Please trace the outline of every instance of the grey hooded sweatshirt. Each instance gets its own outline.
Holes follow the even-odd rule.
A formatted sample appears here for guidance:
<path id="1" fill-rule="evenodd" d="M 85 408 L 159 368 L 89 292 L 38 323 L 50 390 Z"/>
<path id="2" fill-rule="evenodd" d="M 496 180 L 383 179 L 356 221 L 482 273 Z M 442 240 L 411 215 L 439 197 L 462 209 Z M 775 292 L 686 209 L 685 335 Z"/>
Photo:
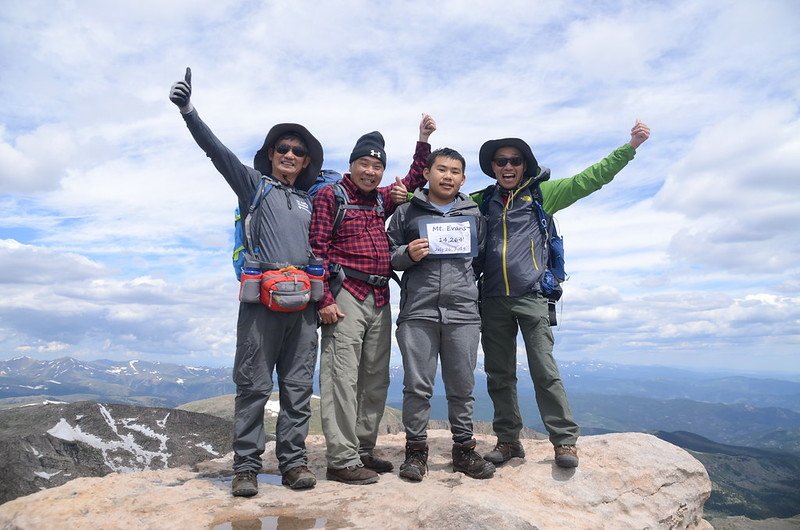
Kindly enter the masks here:
<path id="1" fill-rule="evenodd" d="M 416 191 L 411 201 L 398 207 L 391 219 L 387 233 L 392 251 L 391 262 L 393 269 L 402 271 L 400 310 L 397 320 L 398 324 L 406 320 L 417 319 L 439 322 L 445 324 L 479 322 L 478 303 L 478 291 L 475 279 L 483 258 L 486 226 L 476 203 L 463 193 L 459 193 L 451 210 L 443 213 L 428 201 L 428 189 Z M 479 256 L 475 259 L 468 257 L 438 258 L 426 257 L 415 263 L 408 254 L 407 247 L 410 242 L 420 237 L 418 222 L 421 217 L 439 216 L 444 220 L 455 220 L 459 217 L 471 216 L 475 218 L 478 229 Z"/>

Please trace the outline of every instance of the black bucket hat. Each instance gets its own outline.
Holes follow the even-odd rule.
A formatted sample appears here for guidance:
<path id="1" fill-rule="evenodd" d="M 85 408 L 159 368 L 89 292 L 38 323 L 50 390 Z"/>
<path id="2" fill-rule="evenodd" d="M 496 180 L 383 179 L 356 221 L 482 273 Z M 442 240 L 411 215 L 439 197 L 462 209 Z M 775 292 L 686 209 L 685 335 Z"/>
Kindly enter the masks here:
<path id="1" fill-rule="evenodd" d="M 254 168 L 264 175 L 271 175 L 272 166 L 268 156 L 268 149 L 272 147 L 278 139 L 288 133 L 294 133 L 301 137 L 307 148 L 311 159 L 309 164 L 299 175 L 293 186 L 306 192 L 315 181 L 323 165 L 323 149 L 319 141 L 303 126 L 295 123 L 280 123 L 272 127 L 267 134 L 263 145 L 256 154 L 254 158 Z"/>
<path id="2" fill-rule="evenodd" d="M 485 174 L 496 179 L 492 166 L 492 162 L 495 152 L 502 147 L 513 147 L 519 150 L 522 154 L 526 162 L 526 169 L 523 177 L 535 177 L 539 172 L 539 168 L 537 160 L 535 158 L 529 145 L 521 139 L 517 138 L 505 138 L 503 139 L 489 140 L 482 145 L 479 152 L 479 163 L 482 170 Z"/>

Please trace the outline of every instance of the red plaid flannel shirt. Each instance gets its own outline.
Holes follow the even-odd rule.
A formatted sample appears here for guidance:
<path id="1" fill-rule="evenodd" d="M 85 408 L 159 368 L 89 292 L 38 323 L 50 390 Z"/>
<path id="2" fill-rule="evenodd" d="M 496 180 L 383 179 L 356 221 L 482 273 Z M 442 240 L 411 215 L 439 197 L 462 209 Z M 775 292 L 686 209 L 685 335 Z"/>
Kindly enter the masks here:
<path id="1" fill-rule="evenodd" d="M 384 216 L 379 216 L 374 210 L 348 210 L 333 240 L 332 235 L 335 215 L 337 208 L 334 193 L 330 186 L 321 189 L 314 198 L 309 240 L 315 256 L 323 259 L 326 272 L 331 262 L 370 274 L 390 277 L 391 271 L 389 245 L 385 230 L 385 220 L 397 209 L 390 196 L 392 185 L 377 188 L 374 192 L 364 195 L 350 179 L 350 174 L 346 172 L 341 180 L 351 204 L 377 205 L 376 194 L 380 194 L 383 199 Z M 427 142 L 417 142 L 414 157 L 409 171 L 402 182 L 410 192 L 425 185 L 423 173 L 431 147 Z M 346 278 L 342 287 L 362 302 L 372 291 L 377 308 L 389 303 L 389 287 L 375 287 L 355 278 Z M 318 309 L 335 303 L 326 280 L 324 297 L 318 303 Z"/>

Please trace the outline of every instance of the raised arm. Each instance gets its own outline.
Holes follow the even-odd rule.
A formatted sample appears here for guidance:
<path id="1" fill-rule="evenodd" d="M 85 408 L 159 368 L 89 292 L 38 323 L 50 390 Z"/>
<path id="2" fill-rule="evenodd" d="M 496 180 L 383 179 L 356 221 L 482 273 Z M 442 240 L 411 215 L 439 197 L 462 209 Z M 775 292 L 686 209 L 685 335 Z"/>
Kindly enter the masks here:
<path id="1" fill-rule="evenodd" d="M 379 188 L 378 192 L 382 194 L 387 217 L 393 213 L 397 205 L 404 203 L 402 187 L 411 192 L 424 186 L 426 181 L 423 175 L 423 171 L 427 163 L 427 159 L 431 151 L 431 147 L 427 140 L 436 129 L 435 120 L 429 115 L 423 113 L 419 126 L 419 135 L 412 163 L 408 173 L 402 180 L 398 180 L 392 185 Z"/>
<path id="2" fill-rule="evenodd" d="M 650 130 L 647 125 L 637 120 L 631 131 L 631 140 L 615 150 L 601 161 L 587 168 L 578 174 L 568 178 L 542 181 L 540 185 L 542 192 L 544 210 L 551 215 L 598 190 L 613 179 L 634 157 L 636 153 L 636 148 L 649 138 Z"/>
<path id="3" fill-rule="evenodd" d="M 251 200 L 255 192 L 256 185 L 260 176 L 257 171 L 242 164 L 238 157 L 223 144 L 200 118 L 191 101 L 192 86 L 191 79 L 191 69 L 187 67 L 184 79 L 174 83 L 170 90 L 169 98 L 179 109 L 190 132 L 198 145 L 206 154 L 219 172 L 225 179 L 242 202 L 246 203 Z"/>

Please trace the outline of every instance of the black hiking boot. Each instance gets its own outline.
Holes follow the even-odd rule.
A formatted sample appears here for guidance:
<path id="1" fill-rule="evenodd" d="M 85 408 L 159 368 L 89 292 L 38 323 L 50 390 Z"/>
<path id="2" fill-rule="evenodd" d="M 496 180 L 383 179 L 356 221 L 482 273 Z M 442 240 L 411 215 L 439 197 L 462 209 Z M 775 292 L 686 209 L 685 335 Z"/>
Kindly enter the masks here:
<path id="1" fill-rule="evenodd" d="M 249 497 L 254 496 L 258 493 L 257 472 L 250 470 L 235 473 L 235 475 L 232 481 L 231 491 L 233 496 Z"/>
<path id="2" fill-rule="evenodd" d="M 484 459 L 496 465 L 502 464 L 515 457 L 521 458 L 525 458 L 525 452 L 519 440 L 511 442 L 504 442 L 498 441 L 494 449 L 485 455 L 484 454 Z"/>
<path id="3" fill-rule="evenodd" d="M 405 461 L 400 467 L 399 476 L 408 480 L 416 482 L 420 482 L 427 471 L 428 446 L 426 442 L 407 442 L 405 449 Z"/>
<path id="4" fill-rule="evenodd" d="M 473 478 L 480 479 L 484 479 L 491 478 L 495 472 L 495 467 L 492 463 L 485 460 L 475 451 L 476 443 L 475 438 L 462 443 L 453 443 L 452 456 L 454 472 L 461 472 Z"/>

